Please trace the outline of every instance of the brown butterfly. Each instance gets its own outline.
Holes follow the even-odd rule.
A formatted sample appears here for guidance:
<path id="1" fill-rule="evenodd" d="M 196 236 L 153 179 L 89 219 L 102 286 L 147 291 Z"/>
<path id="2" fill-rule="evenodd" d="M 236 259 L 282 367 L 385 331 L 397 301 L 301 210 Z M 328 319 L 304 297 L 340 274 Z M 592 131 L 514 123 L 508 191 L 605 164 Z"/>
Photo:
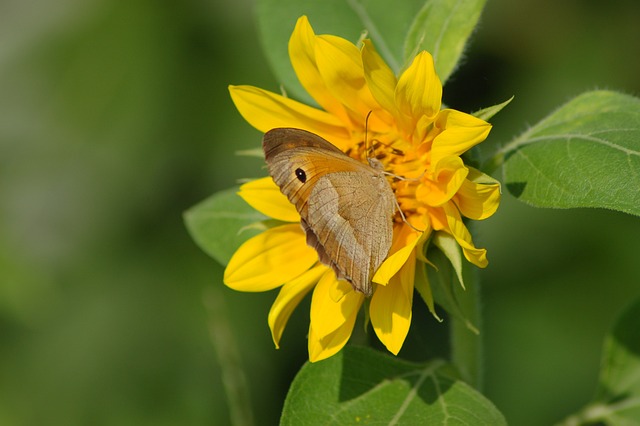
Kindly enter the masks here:
<path id="1" fill-rule="evenodd" d="M 370 296 L 372 292 L 371 278 L 388 255 L 392 243 L 393 231 L 393 218 L 397 205 L 393 191 L 383 172 L 382 164 L 375 159 L 370 159 L 368 165 L 351 158 L 320 136 L 300 129 L 288 128 L 276 128 L 267 132 L 263 139 L 263 149 L 270 174 L 281 190 L 295 206 L 301 217 L 301 224 L 306 234 L 306 243 L 317 251 L 320 261 L 333 269 L 337 278 L 349 281 L 355 290 Z"/>

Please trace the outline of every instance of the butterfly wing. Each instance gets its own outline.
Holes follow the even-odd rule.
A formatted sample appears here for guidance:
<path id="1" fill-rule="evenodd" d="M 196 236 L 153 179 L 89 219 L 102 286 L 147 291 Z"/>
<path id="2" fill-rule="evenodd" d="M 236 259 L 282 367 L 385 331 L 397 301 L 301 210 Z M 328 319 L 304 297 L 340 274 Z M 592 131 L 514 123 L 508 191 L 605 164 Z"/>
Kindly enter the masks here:
<path id="1" fill-rule="evenodd" d="M 337 171 L 355 171 L 364 165 L 347 156 L 336 147 L 317 135 L 300 129 L 282 128 L 269 130 L 263 137 L 263 148 L 269 172 L 272 177 L 281 190 L 295 206 L 303 218 L 307 217 L 308 201 L 311 191 L 319 179 L 329 173 Z"/>
<path id="2" fill-rule="evenodd" d="M 371 277 L 388 254 L 391 244 L 393 228 L 392 218 L 396 205 L 391 187 L 381 172 L 351 158 L 319 136 L 299 129 L 275 129 L 266 133 L 263 140 L 263 146 L 270 174 L 283 192 L 296 207 L 301 216 L 302 225 L 306 232 L 308 244 L 316 249 L 322 262 L 332 267 L 339 279 L 345 279 L 352 283 L 355 289 L 367 295 L 371 295 Z"/>
<path id="3" fill-rule="evenodd" d="M 307 243 L 317 250 L 322 261 L 332 267 L 338 278 L 348 280 L 355 289 L 367 295 L 372 295 L 371 280 L 375 272 L 387 256 L 392 243 L 393 227 L 392 217 L 396 207 L 391 188 L 382 174 L 378 174 L 372 168 L 364 171 L 331 173 L 319 179 L 312 191 L 309 203 L 309 215 L 302 227 L 307 227 Z"/>

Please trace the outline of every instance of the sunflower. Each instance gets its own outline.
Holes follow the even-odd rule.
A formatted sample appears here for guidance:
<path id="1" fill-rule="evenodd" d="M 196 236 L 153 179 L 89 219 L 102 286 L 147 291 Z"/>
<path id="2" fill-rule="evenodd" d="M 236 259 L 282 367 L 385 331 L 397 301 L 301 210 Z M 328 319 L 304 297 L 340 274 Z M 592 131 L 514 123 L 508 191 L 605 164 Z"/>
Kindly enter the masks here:
<path id="1" fill-rule="evenodd" d="M 500 186 L 495 180 L 463 162 L 462 154 L 485 139 L 492 125 L 471 115 L 451 109 L 441 109 L 442 85 L 436 73 L 432 56 L 426 51 L 419 52 L 400 75 L 396 76 L 367 39 L 359 47 L 335 35 L 316 35 L 306 16 L 298 19 L 289 43 L 289 53 L 292 65 L 302 85 L 320 107 L 311 106 L 253 86 L 229 86 L 231 97 L 241 115 L 262 133 L 278 127 L 294 127 L 318 134 L 355 159 L 364 160 L 370 155 L 364 141 L 369 139 L 376 157 L 390 176 L 397 176 L 390 183 L 399 207 L 394 217 L 393 242 L 388 256 L 375 273 L 373 293 L 368 304 L 368 317 L 377 336 L 390 352 L 398 354 L 411 324 L 414 287 L 418 290 L 433 313 L 433 302 L 427 278 L 416 263 L 429 261 L 425 258 L 426 247 L 435 238 L 455 241 L 468 261 L 482 269 L 487 266 L 486 250 L 475 246 L 462 217 L 480 221 L 492 215 L 500 203 Z M 281 287 L 267 319 L 277 348 L 288 319 L 305 295 L 312 291 L 308 340 L 309 358 L 312 362 L 327 358 L 339 351 L 350 338 L 357 316 L 366 298 L 346 281 L 337 280 L 333 270 L 319 262 L 317 253 L 306 244 L 298 212 L 269 177 L 242 185 L 238 194 L 255 209 L 278 221 L 277 225 L 248 240 L 235 252 L 225 270 L 224 281 L 228 287 L 241 291 L 265 291 Z"/>

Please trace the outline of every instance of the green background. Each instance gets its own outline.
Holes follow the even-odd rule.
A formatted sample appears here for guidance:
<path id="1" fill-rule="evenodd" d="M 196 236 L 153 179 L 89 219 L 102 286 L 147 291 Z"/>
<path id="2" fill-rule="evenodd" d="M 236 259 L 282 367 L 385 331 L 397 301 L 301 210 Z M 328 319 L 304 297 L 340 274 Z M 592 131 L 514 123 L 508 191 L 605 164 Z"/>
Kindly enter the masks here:
<path id="1" fill-rule="evenodd" d="M 304 305 L 294 314 L 278 351 L 274 350 L 265 318 L 276 293 L 242 294 L 226 289 L 221 282 L 222 268 L 197 248 L 185 230 L 181 213 L 214 192 L 234 185 L 238 179 L 265 175 L 261 160 L 233 155 L 238 150 L 258 147 L 261 135 L 242 120 L 228 97 L 227 84 L 248 84 L 279 91 L 260 49 L 252 2 L 65 0 L 32 2 L 7 1 L 0 5 L 0 425 L 223 425 L 231 423 L 223 381 L 242 370 L 249 390 L 254 424 L 276 424 L 289 383 L 306 358 L 307 311 Z M 499 213 L 475 227 L 477 244 L 489 248 L 490 266 L 482 272 L 485 320 L 485 392 L 513 425 L 550 424 L 577 410 L 593 396 L 603 337 L 622 308 L 640 294 L 640 218 L 599 210 L 539 210 L 521 204 L 505 193 Z M 503 144 L 567 100 L 587 89 L 604 88 L 640 94 L 640 3 L 630 0 L 608 2 L 580 1 L 490 0 L 463 64 L 444 89 L 444 102 L 458 110 L 471 111 L 516 97 L 495 119 L 488 144 Z M 419 360 L 423 349 L 439 354 L 428 334 L 412 335 L 403 356 Z M 414 334 L 426 327 L 431 334 L 442 334 L 423 308 L 417 310 Z"/>

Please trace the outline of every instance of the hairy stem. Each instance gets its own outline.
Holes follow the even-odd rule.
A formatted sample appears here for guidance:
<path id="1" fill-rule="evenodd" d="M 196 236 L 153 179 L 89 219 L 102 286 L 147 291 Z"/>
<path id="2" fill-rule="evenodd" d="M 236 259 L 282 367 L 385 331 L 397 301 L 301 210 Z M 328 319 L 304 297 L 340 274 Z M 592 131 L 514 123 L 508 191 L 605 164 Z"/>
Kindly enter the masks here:
<path id="1" fill-rule="evenodd" d="M 209 326 L 211 339 L 218 359 L 222 376 L 222 380 L 228 402 L 231 424 L 235 426 L 253 426 L 254 424 L 249 388 L 240 357 L 239 350 L 228 320 L 223 294 L 218 288 L 212 286 L 206 289 L 203 297 L 209 316 Z"/>
<path id="2" fill-rule="evenodd" d="M 459 285 L 454 285 L 454 293 L 462 310 L 467 316 L 466 321 L 452 316 L 450 328 L 451 360 L 461 373 L 463 379 L 478 390 L 482 390 L 482 329 L 481 304 L 479 286 L 479 275 L 475 267 L 467 262 L 463 262 L 463 277 L 466 290 Z M 475 331 L 469 327 L 469 322 L 475 327 Z"/>

